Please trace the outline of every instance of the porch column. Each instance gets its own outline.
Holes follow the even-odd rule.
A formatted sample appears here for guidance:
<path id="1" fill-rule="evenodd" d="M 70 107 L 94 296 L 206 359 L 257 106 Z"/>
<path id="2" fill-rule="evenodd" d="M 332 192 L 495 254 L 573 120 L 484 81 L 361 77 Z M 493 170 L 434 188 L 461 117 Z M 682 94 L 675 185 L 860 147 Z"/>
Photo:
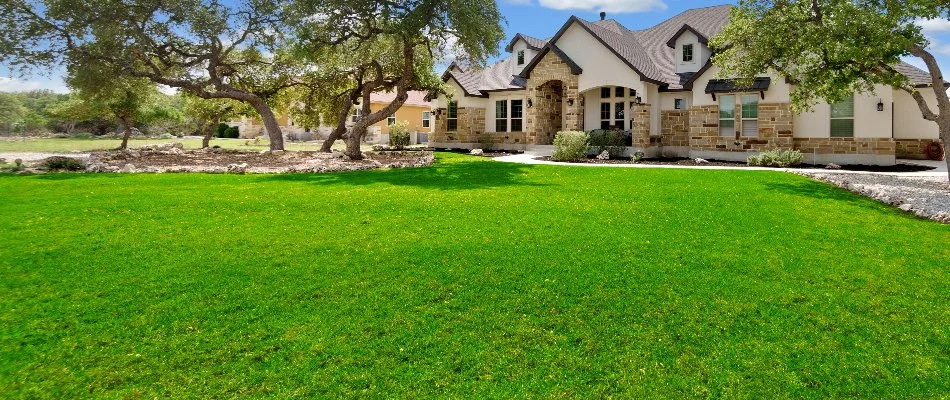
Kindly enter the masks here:
<path id="1" fill-rule="evenodd" d="M 652 106 L 649 104 L 638 104 L 631 107 L 632 127 L 631 125 L 632 139 L 632 146 L 643 149 L 650 146 L 651 118 L 651 114 Z"/>

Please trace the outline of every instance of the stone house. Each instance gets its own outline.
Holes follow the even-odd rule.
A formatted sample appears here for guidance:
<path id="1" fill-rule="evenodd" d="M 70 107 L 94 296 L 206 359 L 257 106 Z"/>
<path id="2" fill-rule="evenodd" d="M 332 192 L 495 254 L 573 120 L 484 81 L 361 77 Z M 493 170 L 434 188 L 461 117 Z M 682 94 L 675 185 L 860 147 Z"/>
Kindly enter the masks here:
<path id="1" fill-rule="evenodd" d="M 475 148 L 490 145 L 495 148 L 543 153 L 552 151 L 551 143 L 557 131 L 570 130 L 621 129 L 633 136 L 627 151 L 642 151 L 649 157 L 697 157 L 744 162 L 749 154 L 768 149 L 799 149 L 809 163 L 894 165 L 896 158 L 924 158 L 926 146 L 939 138 L 936 123 L 924 120 L 912 96 L 898 89 L 880 85 L 872 96 L 858 94 L 836 105 L 820 104 L 808 112 L 797 114 L 789 110 L 792 84 L 774 74 L 757 77 L 752 85 L 739 88 L 733 80 L 717 78 L 718 69 L 712 64 L 708 42 L 728 24 L 731 6 L 725 5 L 688 10 L 651 28 L 630 30 L 601 12 L 601 20 L 592 22 L 573 16 L 551 38 L 543 40 L 517 33 L 507 46 L 508 57 L 481 70 L 452 63 L 443 75 L 447 90 L 434 99 L 435 127 L 429 146 L 441 148 Z M 904 62 L 895 66 L 917 85 L 931 104 L 935 104 L 934 91 L 928 86 L 929 74 Z"/>

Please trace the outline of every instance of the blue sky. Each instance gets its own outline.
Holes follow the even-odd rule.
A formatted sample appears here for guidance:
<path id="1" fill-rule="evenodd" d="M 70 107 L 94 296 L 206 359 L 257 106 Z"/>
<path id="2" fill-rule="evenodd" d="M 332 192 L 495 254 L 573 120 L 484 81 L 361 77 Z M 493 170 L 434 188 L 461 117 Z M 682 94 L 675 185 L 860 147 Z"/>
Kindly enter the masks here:
<path id="1" fill-rule="evenodd" d="M 716 1 L 712 0 L 498 0 L 502 13 L 507 17 L 506 34 L 509 39 L 517 32 L 540 38 L 546 38 L 552 36 L 572 14 L 588 20 L 596 20 L 600 11 L 606 11 L 609 18 L 616 19 L 630 29 L 639 29 L 652 26 L 687 9 L 736 2 L 725 0 Z M 41 89 L 49 89 L 60 92 L 67 91 L 60 71 L 42 72 L 25 78 L 13 75 L 0 65 L 0 91 L 11 91 Z M 950 21 L 945 20 L 921 21 L 926 33 L 931 39 L 931 48 L 945 72 L 950 70 Z M 910 63 L 923 67 L 919 60 L 907 59 Z M 507 41 L 499 45 L 502 50 Z"/>

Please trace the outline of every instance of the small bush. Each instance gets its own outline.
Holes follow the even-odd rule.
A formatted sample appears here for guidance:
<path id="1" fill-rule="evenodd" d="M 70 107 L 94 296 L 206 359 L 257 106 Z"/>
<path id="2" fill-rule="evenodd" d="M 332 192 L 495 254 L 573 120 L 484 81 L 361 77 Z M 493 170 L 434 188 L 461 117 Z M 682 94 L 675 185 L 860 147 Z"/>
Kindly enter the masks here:
<path id="1" fill-rule="evenodd" d="M 611 159 L 616 159 L 622 157 L 626 144 L 626 138 L 624 132 L 617 130 L 595 130 L 590 132 L 589 146 L 597 152 L 595 153 L 601 153 L 607 151 Z"/>
<path id="2" fill-rule="evenodd" d="M 401 121 L 389 126 L 389 144 L 394 147 L 400 149 L 410 145 L 410 135 L 408 123 L 404 121 Z"/>
<path id="3" fill-rule="evenodd" d="M 224 132 L 224 138 L 238 138 L 240 137 L 239 128 L 235 126 L 233 127 L 228 127 Z"/>
<path id="4" fill-rule="evenodd" d="M 485 133 L 480 137 L 480 141 L 481 149 L 484 151 L 490 151 L 494 149 L 494 143 L 492 138 L 489 133 Z"/>
<path id="5" fill-rule="evenodd" d="M 226 138 L 226 131 L 231 127 L 225 123 L 219 123 L 217 127 L 216 126 L 215 135 L 213 136 L 220 138 Z"/>
<path id="6" fill-rule="evenodd" d="M 757 155 L 750 155 L 747 160 L 748 165 L 752 166 L 775 167 L 782 167 L 782 168 L 799 165 L 803 163 L 803 156 L 801 152 L 797 150 L 770 150 L 761 152 Z"/>
<path id="7" fill-rule="evenodd" d="M 176 137 L 169 133 L 164 133 L 159 136 L 159 139 L 171 139 Z"/>
<path id="8" fill-rule="evenodd" d="M 552 159 L 559 161 L 575 161 L 587 158 L 588 147 L 590 136 L 586 132 L 578 131 L 561 131 L 556 134 L 554 141 L 555 150 Z"/>
<path id="9" fill-rule="evenodd" d="M 83 133 L 78 133 L 73 135 L 72 137 L 76 139 L 92 139 L 93 137 L 94 136 L 90 133 L 86 132 L 81 132 Z"/>
<path id="10" fill-rule="evenodd" d="M 73 158 L 58 156 L 54 156 L 46 159 L 40 164 L 49 170 L 76 171 L 80 171 L 85 169 L 85 164 L 81 161 Z"/>

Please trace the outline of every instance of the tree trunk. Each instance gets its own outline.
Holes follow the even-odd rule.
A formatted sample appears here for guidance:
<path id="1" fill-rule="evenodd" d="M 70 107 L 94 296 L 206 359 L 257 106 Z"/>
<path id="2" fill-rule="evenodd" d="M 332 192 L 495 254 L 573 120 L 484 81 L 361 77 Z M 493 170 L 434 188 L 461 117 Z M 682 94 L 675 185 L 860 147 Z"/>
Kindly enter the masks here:
<path id="1" fill-rule="evenodd" d="M 123 150 L 128 148 L 128 141 L 132 133 L 132 127 L 130 122 L 125 118 L 121 118 L 120 121 L 122 122 L 124 129 L 123 137 L 119 149 Z"/>
<path id="2" fill-rule="evenodd" d="M 208 125 L 202 125 L 202 132 L 203 136 L 202 141 L 202 149 L 209 147 L 212 137 L 215 131 L 216 124 L 210 124 Z"/>
<path id="3" fill-rule="evenodd" d="M 323 141 L 321 147 L 320 152 L 328 153 L 332 152 L 332 147 L 336 140 L 338 140 L 343 137 L 343 135 L 346 131 L 345 126 L 337 126 L 329 135 L 327 139 Z"/>
<path id="4" fill-rule="evenodd" d="M 948 178 L 948 182 L 950 182 L 950 154 L 948 154 L 948 150 L 950 150 L 950 121 L 942 123 L 938 123 L 939 130 L 939 134 L 941 141 L 943 145 L 944 153 L 943 157 L 947 167 Z M 945 119 L 950 120 L 950 117 L 945 117 Z"/>
<path id="5" fill-rule="evenodd" d="M 270 141 L 270 151 L 280 151 L 284 150 L 284 145 L 282 133 L 275 115 L 273 112 L 263 99 L 255 97 L 247 102 L 258 112 L 262 120 Z"/>
<path id="6" fill-rule="evenodd" d="M 358 123 L 352 127 L 349 133 L 346 137 L 346 147 L 345 154 L 352 160 L 361 160 L 364 158 L 361 150 L 361 142 L 367 131 L 367 127 L 361 123 Z"/>

